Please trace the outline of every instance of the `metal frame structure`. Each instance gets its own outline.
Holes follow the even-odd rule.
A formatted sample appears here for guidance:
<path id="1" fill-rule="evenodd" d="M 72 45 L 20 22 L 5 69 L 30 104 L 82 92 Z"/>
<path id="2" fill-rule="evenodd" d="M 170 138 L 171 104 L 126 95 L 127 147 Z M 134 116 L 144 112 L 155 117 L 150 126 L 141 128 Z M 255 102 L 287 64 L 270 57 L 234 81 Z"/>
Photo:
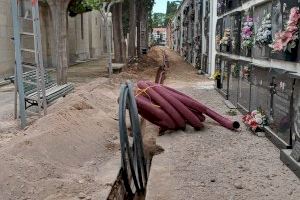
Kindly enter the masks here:
<path id="1" fill-rule="evenodd" d="M 47 113 L 47 106 L 44 75 L 45 75 L 42 54 L 42 50 L 41 35 L 40 26 L 39 11 L 38 0 L 11 0 L 12 7 L 13 23 L 14 40 L 15 52 L 15 118 L 18 118 L 17 105 L 17 98 L 19 95 L 19 113 L 21 121 L 21 127 L 23 128 L 27 125 L 26 117 L 27 115 L 25 105 L 25 101 L 24 82 L 28 83 L 26 84 L 36 85 L 37 89 L 38 115 L 42 114 L 40 113 L 42 108 L 45 116 Z M 28 82 L 23 79 L 23 73 L 27 68 L 36 70 L 36 82 L 32 81 Z M 31 17 L 26 14 L 22 17 L 21 7 L 22 3 L 26 3 L 26 1 L 31 4 Z M 31 37 L 34 44 L 34 49 L 23 48 L 22 40 L 25 36 L 27 37 Z M 23 52 L 33 53 L 35 58 L 33 62 L 29 64 L 27 63 L 25 64 L 23 60 Z M 23 28 L 23 20 L 32 21 L 33 33 L 25 32 Z"/>

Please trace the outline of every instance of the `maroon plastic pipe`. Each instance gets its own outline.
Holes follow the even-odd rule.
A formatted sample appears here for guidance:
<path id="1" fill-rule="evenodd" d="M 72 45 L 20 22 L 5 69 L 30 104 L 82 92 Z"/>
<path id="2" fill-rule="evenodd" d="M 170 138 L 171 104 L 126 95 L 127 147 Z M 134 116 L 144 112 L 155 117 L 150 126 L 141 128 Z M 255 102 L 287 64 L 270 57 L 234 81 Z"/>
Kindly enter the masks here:
<path id="1" fill-rule="evenodd" d="M 206 106 L 188 96 L 172 88 L 166 86 L 158 85 L 158 87 L 163 87 L 169 90 L 173 97 L 178 99 L 179 100 L 188 107 L 197 111 L 205 114 L 211 118 L 216 121 L 223 126 L 231 130 L 235 130 L 239 128 L 240 127 L 240 123 L 236 121 L 233 121 L 229 119 L 224 117 L 218 113 L 212 110 Z M 152 84 L 154 83 L 149 82 Z"/>

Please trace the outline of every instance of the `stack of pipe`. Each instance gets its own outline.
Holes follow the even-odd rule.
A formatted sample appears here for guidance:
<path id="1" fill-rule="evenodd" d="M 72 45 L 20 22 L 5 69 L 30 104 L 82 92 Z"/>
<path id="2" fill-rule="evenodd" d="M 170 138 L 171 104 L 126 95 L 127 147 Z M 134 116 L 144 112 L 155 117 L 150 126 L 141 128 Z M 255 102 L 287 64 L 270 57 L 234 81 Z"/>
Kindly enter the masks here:
<path id="1" fill-rule="evenodd" d="M 162 130 L 174 130 L 185 129 L 187 123 L 192 126 L 197 130 L 203 128 L 203 122 L 206 120 L 205 115 L 209 116 L 223 126 L 231 130 L 237 130 L 240 126 L 239 122 L 228 119 L 188 96 L 176 90 L 169 87 L 158 84 L 153 83 L 149 81 L 139 81 L 137 85 L 138 89 L 136 92 L 136 100 L 138 108 L 138 111 L 141 116 L 154 124 L 158 125 Z"/>

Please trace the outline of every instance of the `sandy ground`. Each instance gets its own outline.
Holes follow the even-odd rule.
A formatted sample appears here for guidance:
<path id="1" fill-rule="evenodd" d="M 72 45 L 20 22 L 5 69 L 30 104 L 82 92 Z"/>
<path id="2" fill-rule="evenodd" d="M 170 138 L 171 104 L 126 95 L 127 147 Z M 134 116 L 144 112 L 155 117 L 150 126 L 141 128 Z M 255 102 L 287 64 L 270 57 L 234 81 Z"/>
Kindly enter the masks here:
<path id="1" fill-rule="evenodd" d="M 234 132 L 221 127 L 209 118 L 204 124 L 206 128 L 196 133 L 191 127 L 185 132 L 180 131 L 162 136 L 157 138 L 156 143 L 165 150 L 162 154 L 158 155 L 153 158 L 150 176 L 148 184 L 146 200 L 193 200 L 214 200 L 218 199 L 237 200 L 277 200 L 288 199 L 293 200 L 300 199 L 300 181 L 279 159 L 279 151 L 267 138 L 259 138 L 248 131 L 243 124 L 241 128 L 238 132 Z M 213 88 L 212 82 L 205 79 L 199 80 L 199 76 L 195 74 L 195 70 L 182 61 L 182 59 L 175 54 L 168 51 L 169 57 L 172 64 L 166 84 L 174 87 L 191 96 L 226 116 L 228 109 L 223 102 L 223 99 Z M 233 118 L 241 122 L 241 114 Z M 184 74 L 179 70 L 180 66 L 185 68 Z"/>

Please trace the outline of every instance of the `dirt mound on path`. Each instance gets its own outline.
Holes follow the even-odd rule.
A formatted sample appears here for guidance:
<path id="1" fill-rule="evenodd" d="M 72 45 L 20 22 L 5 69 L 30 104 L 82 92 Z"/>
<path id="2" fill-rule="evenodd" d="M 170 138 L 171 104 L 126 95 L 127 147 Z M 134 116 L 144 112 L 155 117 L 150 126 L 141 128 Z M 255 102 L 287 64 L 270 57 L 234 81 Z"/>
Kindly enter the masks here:
<path id="1" fill-rule="evenodd" d="M 109 85 L 108 79 L 99 79 L 77 89 L 75 93 L 71 94 L 65 98 L 60 100 L 54 105 L 49 108 L 49 114 L 38 120 L 31 126 L 27 130 L 20 133 L 20 137 L 16 138 L 0 149 L 0 199 L 72 199 L 78 197 L 79 193 L 83 192 L 88 195 L 92 195 L 103 186 L 96 177 L 101 167 L 107 163 L 117 155 L 119 150 L 117 111 L 117 101 L 118 87 Z"/>

